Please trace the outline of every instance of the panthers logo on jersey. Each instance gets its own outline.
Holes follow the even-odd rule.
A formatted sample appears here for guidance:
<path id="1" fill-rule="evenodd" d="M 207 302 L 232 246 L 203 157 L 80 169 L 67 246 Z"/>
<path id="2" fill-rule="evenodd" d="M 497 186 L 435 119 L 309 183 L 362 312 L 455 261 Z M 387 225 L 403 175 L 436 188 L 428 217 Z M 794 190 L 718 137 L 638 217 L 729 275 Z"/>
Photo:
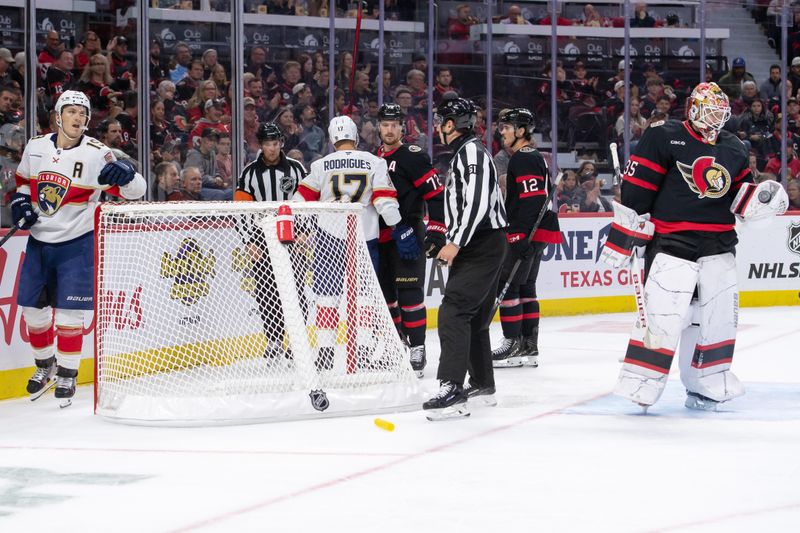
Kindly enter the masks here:
<path id="1" fill-rule="evenodd" d="M 52 172 L 42 172 L 38 175 L 37 182 L 37 189 L 36 200 L 41 213 L 46 216 L 52 216 L 60 207 L 69 189 L 71 181 L 66 176 Z"/>
<path id="2" fill-rule="evenodd" d="M 729 190 L 732 183 L 730 174 L 726 168 L 716 162 L 714 157 L 708 156 L 704 156 L 696 159 L 691 166 L 677 161 L 677 166 L 682 176 L 692 191 L 697 194 L 699 198 L 719 198 L 725 195 Z"/>

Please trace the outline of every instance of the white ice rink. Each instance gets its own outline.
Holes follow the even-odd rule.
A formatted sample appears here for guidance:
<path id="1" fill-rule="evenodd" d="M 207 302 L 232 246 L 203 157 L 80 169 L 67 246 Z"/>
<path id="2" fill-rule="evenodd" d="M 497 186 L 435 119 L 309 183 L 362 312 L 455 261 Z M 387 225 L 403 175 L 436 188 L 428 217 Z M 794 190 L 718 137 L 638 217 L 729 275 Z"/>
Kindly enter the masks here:
<path id="1" fill-rule="evenodd" d="M 686 531 L 695 532 L 800 532 L 800 308 L 742 309 L 733 369 L 747 386 L 747 395 L 725 405 L 723 413 L 687 411 L 679 379 L 674 374 L 663 398 L 644 417 L 634 405 L 611 395 L 633 316 L 625 314 L 542 319 L 540 367 L 497 370 L 498 407 L 475 409 L 468 419 L 431 423 L 419 412 L 382 416 L 397 424 L 394 433 L 375 427 L 372 416 L 245 426 L 183 429 L 132 427 L 109 423 L 92 414 L 90 387 L 80 387 L 75 405 L 60 411 L 52 395 L 31 404 L 26 398 L 0 402 L 0 533 L 60 532 L 378 532 L 616 532 Z M 435 376 L 438 342 L 435 331 L 429 334 L 427 381 Z M 493 326 L 493 340 L 501 336 L 499 325 Z"/>

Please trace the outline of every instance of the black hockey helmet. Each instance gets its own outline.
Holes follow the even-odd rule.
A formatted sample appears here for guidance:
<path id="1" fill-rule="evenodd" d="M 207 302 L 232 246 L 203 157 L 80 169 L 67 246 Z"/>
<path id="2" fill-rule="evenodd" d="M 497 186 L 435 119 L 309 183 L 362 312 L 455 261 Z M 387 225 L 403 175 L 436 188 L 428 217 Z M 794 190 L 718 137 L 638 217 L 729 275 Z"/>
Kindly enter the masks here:
<path id="1" fill-rule="evenodd" d="M 380 121 L 389 120 L 396 120 L 402 122 L 402 111 L 399 105 L 395 103 L 384 103 L 379 109 L 378 114 L 378 118 Z"/>
<path id="2" fill-rule="evenodd" d="M 280 140 L 282 143 L 285 139 L 283 132 L 274 122 L 265 122 L 260 125 L 256 133 L 256 137 L 259 143 L 270 140 Z"/>
<path id="3" fill-rule="evenodd" d="M 456 130 L 463 130 L 472 131 L 475 125 L 477 118 L 477 110 L 475 105 L 472 101 L 459 97 L 443 101 L 436 109 L 434 119 L 436 123 L 443 124 L 448 120 L 453 120 Z"/>
<path id="4" fill-rule="evenodd" d="M 517 128 L 525 128 L 526 132 L 526 136 L 532 135 L 535 124 L 535 118 L 532 112 L 526 108 L 512 108 L 510 109 L 505 109 L 501 111 L 497 120 L 498 126 L 503 123 L 507 123 L 512 125 Z"/>

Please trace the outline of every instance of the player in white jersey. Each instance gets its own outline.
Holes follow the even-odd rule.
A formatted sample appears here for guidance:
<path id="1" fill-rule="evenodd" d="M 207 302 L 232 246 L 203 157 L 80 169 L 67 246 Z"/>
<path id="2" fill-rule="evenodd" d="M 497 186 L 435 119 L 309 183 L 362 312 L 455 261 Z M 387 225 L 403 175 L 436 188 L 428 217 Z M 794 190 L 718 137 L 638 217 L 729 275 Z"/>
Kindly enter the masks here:
<path id="1" fill-rule="evenodd" d="M 146 189 L 146 182 L 127 161 L 117 161 L 110 149 L 99 141 L 83 134 L 90 120 L 91 109 L 90 100 L 80 91 L 65 91 L 56 102 L 58 133 L 33 137 L 26 146 L 16 173 L 17 191 L 12 198 L 12 219 L 17 228 L 30 230 L 25 260 L 20 274 L 18 303 L 22 308 L 37 368 L 26 388 L 34 399 L 43 395 L 55 373 L 56 397 L 64 399 L 61 406 L 68 405 L 74 393 L 83 340 L 84 311 L 93 309 L 94 259 L 93 225 L 95 208 L 102 191 L 129 199 L 141 198 Z"/>
<path id="2" fill-rule="evenodd" d="M 401 257 L 411 259 L 418 257 L 421 251 L 413 229 L 401 223 L 401 218 L 396 190 L 389 176 L 385 160 L 367 152 L 356 150 L 359 137 L 355 123 L 347 116 L 334 117 L 329 126 L 329 135 L 336 151 L 311 164 L 309 175 L 301 181 L 294 199 L 302 201 L 345 202 L 361 203 L 364 207 L 362 221 L 365 235 L 375 271 L 378 272 L 378 258 L 379 214 L 387 225 L 393 227 L 393 236 Z M 333 363 L 333 347 L 335 343 L 335 332 L 339 322 L 337 306 L 342 290 L 343 272 L 338 277 L 330 265 L 312 265 L 314 275 L 314 292 L 317 296 L 317 311 L 316 315 L 317 337 L 320 353 L 317 363 L 318 368 L 331 368 Z M 345 238 L 346 225 L 336 224 L 324 214 L 320 214 L 317 221 L 321 230 L 316 239 L 316 246 L 322 246 L 335 250 L 341 249 L 341 257 L 345 254 Z M 328 276 L 316 275 L 324 271 L 329 272 Z"/>

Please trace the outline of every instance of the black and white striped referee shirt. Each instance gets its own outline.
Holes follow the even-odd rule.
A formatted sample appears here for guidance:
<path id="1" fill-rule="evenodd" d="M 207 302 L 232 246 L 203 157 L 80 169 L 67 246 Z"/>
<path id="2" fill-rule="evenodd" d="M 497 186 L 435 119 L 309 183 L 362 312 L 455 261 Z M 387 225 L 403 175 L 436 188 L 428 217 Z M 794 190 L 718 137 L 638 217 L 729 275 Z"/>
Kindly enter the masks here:
<path id="1" fill-rule="evenodd" d="M 236 190 L 234 195 L 236 200 L 264 201 L 289 201 L 294 194 L 301 180 L 306 176 L 307 172 L 301 163 L 296 160 L 287 157 L 282 152 L 279 162 L 275 165 L 266 165 L 259 151 L 258 157 L 244 168 L 237 182 Z"/>
<path id="2" fill-rule="evenodd" d="M 460 137 L 453 142 L 454 155 L 451 161 L 445 187 L 445 220 L 447 227 L 447 240 L 462 248 L 468 244 L 476 232 L 492 229 L 501 229 L 507 227 L 507 217 L 498 184 L 497 172 L 491 156 L 478 138 L 471 134 Z"/>

